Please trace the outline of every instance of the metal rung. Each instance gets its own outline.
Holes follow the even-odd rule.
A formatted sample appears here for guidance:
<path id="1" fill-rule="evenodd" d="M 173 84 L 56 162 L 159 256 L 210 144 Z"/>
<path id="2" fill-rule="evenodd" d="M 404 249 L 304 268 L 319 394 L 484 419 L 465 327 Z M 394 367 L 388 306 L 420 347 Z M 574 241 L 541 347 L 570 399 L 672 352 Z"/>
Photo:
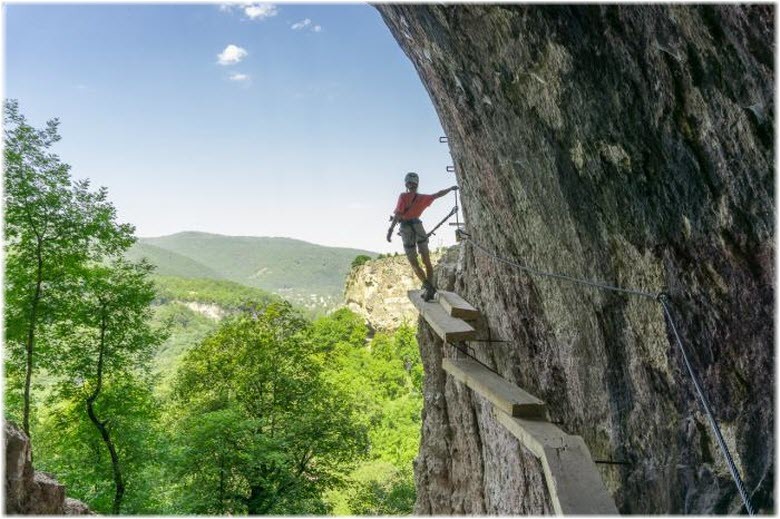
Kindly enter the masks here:
<path id="1" fill-rule="evenodd" d="M 447 166 L 446 169 L 447 172 L 455 172 L 455 170 L 454 166 Z"/>
<path id="2" fill-rule="evenodd" d="M 446 136 L 443 136 L 439 137 L 439 142 L 442 143 L 446 143 L 448 142 L 448 138 Z"/>

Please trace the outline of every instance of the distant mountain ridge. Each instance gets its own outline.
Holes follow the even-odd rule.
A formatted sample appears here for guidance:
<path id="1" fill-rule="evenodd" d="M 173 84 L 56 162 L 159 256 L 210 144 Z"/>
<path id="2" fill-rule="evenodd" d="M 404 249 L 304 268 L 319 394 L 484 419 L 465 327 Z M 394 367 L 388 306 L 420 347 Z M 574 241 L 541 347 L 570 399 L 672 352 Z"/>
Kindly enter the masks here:
<path id="1" fill-rule="evenodd" d="M 223 279 L 225 278 L 212 269 L 190 258 L 172 251 L 143 242 L 143 237 L 125 254 L 128 259 L 135 261 L 145 258 L 157 267 L 155 274 L 161 276 L 171 276 L 192 279 Z"/>
<path id="2" fill-rule="evenodd" d="M 144 256 L 156 266 L 158 275 L 188 278 L 223 279 L 275 293 L 307 308 L 332 307 L 340 303 L 346 277 L 356 256 L 360 255 L 377 256 L 374 252 L 358 249 L 322 246 L 290 238 L 268 237 L 231 236 L 191 231 L 186 231 L 167 236 L 140 239 L 128 253 L 128 257 L 136 260 Z"/>

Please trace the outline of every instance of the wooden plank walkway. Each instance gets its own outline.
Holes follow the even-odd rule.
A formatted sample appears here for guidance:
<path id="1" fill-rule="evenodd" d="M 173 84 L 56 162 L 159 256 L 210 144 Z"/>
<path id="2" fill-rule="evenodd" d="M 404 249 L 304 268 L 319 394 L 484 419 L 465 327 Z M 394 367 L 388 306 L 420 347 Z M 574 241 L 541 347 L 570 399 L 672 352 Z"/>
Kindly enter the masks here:
<path id="1" fill-rule="evenodd" d="M 547 412 L 545 403 L 471 359 L 454 359 L 444 358 L 441 367 L 457 380 L 490 401 L 497 410 L 495 414 L 499 422 L 526 448 L 541 461 L 551 502 L 557 515 L 617 515 L 618 511 L 602 480 L 597 468 L 583 439 L 579 436 L 570 435 L 546 420 Z M 444 342 L 476 340 L 476 330 L 462 319 L 479 319 L 479 312 L 458 295 L 452 292 L 440 291 L 433 302 L 425 302 L 422 298 L 422 291 L 408 291 L 409 298 L 429 325 Z"/>
<path id="2" fill-rule="evenodd" d="M 463 320 L 451 316 L 435 301 L 427 302 L 422 299 L 422 290 L 413 290 L 407 292 L 408 296 L 411 301 L 438 336 L 445 342 L 449 342 L 465 340 L 471 340 L 476 338 L 476 333 L 475 329 Z"/>
<path id="3" fill-rule="evenodd" d="M 441 306 L 445 309 L 450 316 L 459 318 L 465 320 L 475 320 L 479 318 L 480 312 L 459 295 L 453 292 L 439 290 L 436 294 L 436 299 Z"/>
<path id="4" fill-rule="evenodd" d="M 449 373 L 456 379 L 486 398 L 502 411 L 514 417 L 545 419 L 547 415 L 544 402 L 526 392 L 517 386 L 512 384 L 475 361 L 470 359 L 450 359 L 444 358 L 442 368 Z"/>

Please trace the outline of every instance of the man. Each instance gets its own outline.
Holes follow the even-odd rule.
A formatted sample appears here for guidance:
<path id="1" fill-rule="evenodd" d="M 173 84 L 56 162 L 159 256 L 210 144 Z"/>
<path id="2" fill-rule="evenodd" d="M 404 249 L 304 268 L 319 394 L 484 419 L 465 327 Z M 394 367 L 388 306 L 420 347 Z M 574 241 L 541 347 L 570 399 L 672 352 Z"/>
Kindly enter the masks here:
<path id="1" fill-rule="evenodd" d="M 435 200 L 445 195 L 451 191 L 456 191 L 459 187 L 453 186 L 430 195 L 417 193 L 419 177 L 416 173 L 410 172 L 405 177 L 406 192 L 400 194 L 387 235 L 387 241 L 390 242 L 395 225 L 400 222 L 400 231 L 406 255 L 416 275 L 423 283 L 423 300 L 430 301 L 434 297 L 436 290 L 432 283 L 433 268 L 430 259 L 428 244 L 428 237 L 419 218 L 424 210 Z M 425 266 L 425 273 L 420 266 L 417 257 L 418 249 Z"/>

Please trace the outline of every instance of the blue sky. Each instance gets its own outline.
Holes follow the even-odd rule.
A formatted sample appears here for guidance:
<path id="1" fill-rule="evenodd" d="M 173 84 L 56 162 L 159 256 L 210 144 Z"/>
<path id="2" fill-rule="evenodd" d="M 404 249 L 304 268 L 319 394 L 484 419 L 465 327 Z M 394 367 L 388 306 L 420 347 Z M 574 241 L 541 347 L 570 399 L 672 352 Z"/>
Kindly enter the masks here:
<path id="1" fill-rule="evenodd" d="M 403 186 L 404 173 L 411 170 L 421 173 L 421 192 L 431 192 L 454 184 L 447 147 L 437 141 L 443 133 L 431 102 L 414 69 L 373 7 L 363 4 L 264 4 L 130 5 L 108 4 L 58 5 L 6 4 L 5 97 L 19 99 L 21 109 L 36 126 L 53 117 L 60 117 L 62 139 L 55 151 L 73 167 L 73 175 L 107 187 L 122 220 L 136 225 L 138 236 L 158 236 L 188 229 L 234 235 L 287 236 L 327 245 L 355 247 L 381 252 L 402 252 L 399 236 L 389 245 L 385 240 L 388 217 Z M 451 194 L 428 209 L 423 220 L 431 227 L 454 206 Z M 445 227 L 431 240 L 434 246 L 454 244 L 452 227 Z"/>

